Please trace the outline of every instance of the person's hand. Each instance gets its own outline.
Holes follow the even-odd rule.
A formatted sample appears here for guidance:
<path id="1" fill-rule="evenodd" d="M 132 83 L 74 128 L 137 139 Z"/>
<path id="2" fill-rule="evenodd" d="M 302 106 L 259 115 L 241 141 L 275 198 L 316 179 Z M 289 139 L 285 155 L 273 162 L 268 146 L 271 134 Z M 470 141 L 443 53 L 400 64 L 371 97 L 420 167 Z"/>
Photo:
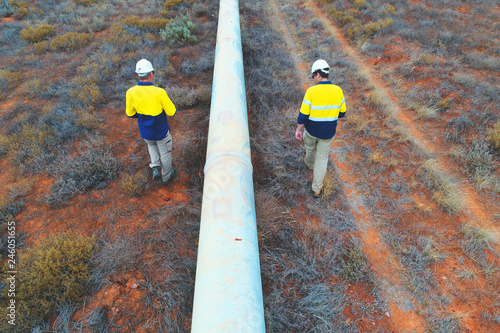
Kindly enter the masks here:
<path id="1" fill-rule="evenodd" d="M 297 127 L 295 134 L 296 139 L 301 140 L 303 140 L 303 133 L 301 128 Z"/>

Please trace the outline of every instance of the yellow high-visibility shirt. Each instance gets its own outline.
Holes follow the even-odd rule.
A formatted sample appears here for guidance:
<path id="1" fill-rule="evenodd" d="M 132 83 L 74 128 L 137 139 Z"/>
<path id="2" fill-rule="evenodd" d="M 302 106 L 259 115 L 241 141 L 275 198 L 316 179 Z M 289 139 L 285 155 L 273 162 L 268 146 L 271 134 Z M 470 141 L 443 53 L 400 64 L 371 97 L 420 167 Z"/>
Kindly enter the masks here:
<path id="1" fill-rule="evenodd" d="M 344 95 L 342 89 L 328 81 L 321 81 L 316 85 L 307 90 L 303 100 L 297 122 L 304 125 L 309 134 L 320 139 L 330 139 L 336 134 L 337 119 L 344 117 L 346 110 L 346 105 Z"/>
<path id="2" fill-rule="evenodd" d="M 139 82 L 136 86 L 129 88 L 126 93 L 126 114 L 130 117 L 138 118 L 139 130 L 142 138 L 149 140 L 161 140 L 167 136 L 169 129 L 168 121 L 166 116 L 173 116 L 176 112 L 175 106 L 170 99 L 164 89 L 155 86 L 149 82 Z"/>

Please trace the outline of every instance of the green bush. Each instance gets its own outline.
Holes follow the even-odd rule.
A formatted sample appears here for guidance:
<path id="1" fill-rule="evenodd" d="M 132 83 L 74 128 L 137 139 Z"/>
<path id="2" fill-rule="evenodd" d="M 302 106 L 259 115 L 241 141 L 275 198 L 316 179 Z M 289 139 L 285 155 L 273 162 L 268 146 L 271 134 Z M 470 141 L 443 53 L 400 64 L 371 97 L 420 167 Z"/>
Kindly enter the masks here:
<path id="1" fill-rule="evenodd" d="M 65 34 L 57 37 L 53 39 L 50 43 L 50 49 L 58 51 L 74 51 L 79 49 L 89 44 L 90 40 L 90 34 L 81 33 L 69 32 Z"/>
<path id="2" fill-rule="evenodd" d="M 30 43 L 36 43 L 41 41 L 46 38 L 55 34 L 55 28 L 51 25 L 42 25 L 36 28 L 31 27 L 21 30 L 20 34 L 20 38 Z"/>
<path id="3" fill-rule="evenodd" d="M 37 246 L 31 248 L 19 255 L 19 262 L 17 266 L 16 303 L 18 318 L 16 327 L 19 332 L 29 331 L 36 325 L 57 314 L 58 306 L 65 304 L 78 304 L 86 292 L 89 280 L 89 262 L 95 250 L 95 238 L 91 237 L 69 235 L 55 236 L 51 235 Z"/>
<path id="4" fill-rule="evenodd" d="M 163 40 L 167 40 L 170 45 L 179 44 L 186 44 L 190 43 L 192 44 L 196 43 L 197 39 L 192 33 L 196 30 L 196 26 L 190 19 L 190 15 L 186 14 L 170 21 L 160 32 L 160 34 Z"/>

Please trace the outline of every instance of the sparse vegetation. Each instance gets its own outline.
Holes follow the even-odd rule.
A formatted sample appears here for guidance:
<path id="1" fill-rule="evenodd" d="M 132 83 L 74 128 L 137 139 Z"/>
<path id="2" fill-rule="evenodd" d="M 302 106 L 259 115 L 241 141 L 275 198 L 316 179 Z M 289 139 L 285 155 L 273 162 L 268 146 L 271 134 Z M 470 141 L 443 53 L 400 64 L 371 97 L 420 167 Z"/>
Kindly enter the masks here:
<path id="1" fill-rule="evenodd" d="M 101 142 L 91 141 L 84 145 L 82 150 L 78 156 L 70 158 L 66 157 L 60 163 L 59 177 L 54 182 L 51 187 L 51 192 L 47 199 L 48 203 L 54 206 L 61 205 L 76 194 L 92 189 L 96 189 L 103 188 L 107 182 L 115 179 L 119 172 L 119 165 L 118 161 L 109 150 L 104 147 Z"/>
<path id="2" fill-rule="evenodd" d="M 498 233 L 493 230 L 482 228 L 475 227 L 470 224 L 464 224 L 461 229 L 464 236 L 464 241 L 463 245 L 466 252 L 472 255 L 479 255 L 484 254 L 484 251 L 489 250 L 495 251 L 495 247 L 500 241 Z"/>
<path id="3" fill-rule="evenodd" d="M 22 74 L 17 72 L 7 70 L 3 70 L 1 71 L 0 72 L 0 100 L 1 100 L 6 97 L 6 92 L 11 90 L 17 87 L 21 82 L 22 78 Z"/>
<path id="4" fill-rule="evenodd" d="M 64 304 L 76 304 L 81 302 L 88 286 L 90 269 L 89 264 L 95 249 L 95 237 L 76 236 L 67 234 L 59 236 L 51 235 L 35 247 L 29 249 L 20 255 L 18 268 L 19 274 L 18 278 L 20 282 L 16 286 L 16 308 L 19 316 L 16 326 L 18 330 L 27 331 L 38 324 L 58 313 L 58 307 Z M 0 324 L 7 330 L 6 320 Z M 4 300 L 8 298 L 4 294 Z"/>
<path id="5" fill-rule="evenodd" d="M 240 1 L 242 40 L 266 325 L 269 332 L 354 332 L 403 330 L 438 332 L 461 332 L 477 327 L 494 332 L 500 323 L 498 233 L 500 181 L 499 170 L 498 57 L 491 41 L 498 15 L 491 1 L 457 5 L 449 1 L 313 0 Z M 49 306 L 38 306 L 40 317 L 23 317 L 23 331 L 92 332 L 125 331 L 188 332 L 191 316 L 199 222 L 201 208 L 216 37 L 218 1 L 174 0 L 155 2 L 79 0 L 62 1 L 12 1 L 8 10 L 1 6 L 0 49 L 3 57 L 0 66 L 0 180 L 5 191 L 0 191 L 0 244 L 4 257 L 8 222 L 17 224 L 17 251 L 24 263 L 31 262 L 21 280 L 52 278 L 50 274 L 35 276 L 37 262 L 50 262 L 31 258 L 45 241 L 57 239 L 44 236 L 69 230 L 83 236 L 68 236 L 72 242 L 83 237 L 93 244 L 92 259 L 71 262 L 87 276 L 70 304 L 51 297 Z M 310 197 L 311 172 L 303 162 L 303 145 L 292 136 L 305 88 L 313 83 L 308 77 L 310 64 L 321 57 L 331 64 L 330 79 L 344 89 L 348 110 L 346 118 L 340 119 L 321 199 Z M 164 87 L 180 112 L 169 121 L 174 139 L 173 161 L 179 176 L 171 186 L 163 187 L 150 180 L 147 151 L 134 122 L 123 115 L 125 90 L 136 82 L 135 63 L 145 57 L 155 65 L 155 86 Z M 48 303 L 47 293 L 64 294 L 51 283 L 28 300 Z M 468 314 L 452 312 L 456 303 L 469 304 Z M 0 327 L 1 332 L 14 332 L 11 327 Z M 68 246 L 72 257 L 76 246 Z"/>
<path id="6" fill-rule="evenodd" d="M 458 188 L 457 184 L 442 172 L 437 161 L 433 159 L 429 159 L 424 162 L 422 166 L 423 174 L 422 173 L 423 178 L 428 185 L 437 190 L 434 193 L 433 198 L 444 210 L 451 214 L 457 214 L 464 211 L 467 205 L 466 200 L 461 192 Z"/>

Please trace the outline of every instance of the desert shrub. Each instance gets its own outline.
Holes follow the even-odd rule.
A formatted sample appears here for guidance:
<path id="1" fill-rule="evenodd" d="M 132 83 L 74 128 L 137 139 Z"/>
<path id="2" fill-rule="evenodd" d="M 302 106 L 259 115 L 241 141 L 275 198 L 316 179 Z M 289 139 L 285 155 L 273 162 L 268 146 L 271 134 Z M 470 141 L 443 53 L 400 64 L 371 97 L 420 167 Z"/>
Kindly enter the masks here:
<path id="1" fill-rule="evenodd" d="M 498 150 L 499 148 L 500 150 L 500 120 L 499 120 L 494 124 L 493 128 L 487 130 L 488 134 L 487 139 L 492 146 Z"/>
<path id="2" fill-rule="evenodd" d="M 141 196 L 146 192 L 147 176 L 143 171 L 139 171 L 132 174 L 124 174 L 121 181 L 120 186 L 123 192 L 130 195 L 137 196 Z"/>
<path id="3" fill-rule="evenodd" d="M 396 13 L 396 8 L 392 5 L 388 3 L 385 4 L 385 9 L 386 13 L 384 14 L 388 14 L 395 15 Z"/>
<path id="4" fill-rule="evenodd" d="M 448 98 L 450 97 L 443 99 L 435 104 L 434 107 L 438 109 L 437 110 L 441 111 L 445 111 L 451 108 L 452 106 L 452 98 Z"/>
<path id="5" fill-rule="evenodd" d="M 174 86 L 167 86 L 166 90 L 170 98 L 175 105 L 179 109 L 184 109 L 193 107 L 197 105 L 209 105 L 211 101 L 211 95 L 212 91 L 210 87 L 202 87 L 194 90 L 182 87 Z"/>
<path id="6" fill-rule="evenodd" d="M 50 50 L 50 45 L 49 41 L 40 41 L 42 42 L 35 43 L 34 46 L 34 50 L 35 54 L 42 54 Z"/>
<path id="7" fill-rule="evenodd" d="M 466 209 L 467 203 L 462 191 L 458 187 L 457 183 L 453 181 L 450 177 L 440 170 L 439 163 L 434 159 L 427 159 L 422 165 L 421 177 L 429 187 L 436 190 L 433 195 L 433 200 L 437 202 L 444 210 L 450 214 L 457 214 L 462 212 Z"/>
<path id="8" fill-rule="evenodd" d="M 54 132 L 46 126 L 29 124 L 24 124 L 21 129 L 20 133 L 8 135 L 2 135 L 0 141 L 2 145 L 2 149 L 5 152 L 14 156 L 13 162 L 18 166 L 19 171 L 23 171 L 25 167 L 31 165 L 36 160 L 40 158 L 54 141 Z"/>
<path id="9" fill-rule="evenodd" d="M 47 88 L 47 87 L 44 82 L 37 78 L 35 78 L 23 83 L 19 88 L 22 93 L 29 97 L 36 97 L 43 93 Z"/>
<path id="10" fill-rule="evenodd" d="M 89 6 L 94 4 L 100 1 L 101 0 L 71 0 L 76 4 L 85 5 Z"/>
<path id="11" fill-rule="evenodd" d="M 492 70 L 496 70 L 500 69 L 500 60 L 496 57 L 485 57 L 484 55 L 476 54 L 468 54 L 466 57 L 467 62 L 470 64 L 472 68 L 479 69 Z"/>
<path id="12" fill-rule="evenodd" d="M 42 25 L 35 28 L 31 27 L 26 28 L 20 31 L 20 38 L 30 43 L 34 43 L 39 42 L 46 38 L 55 34 L 55 28 L 51 25 Z"/>
<path id="13" fill-rule="evenodd" d="M 470 129 L 471 124 L 471 120 L 466 116 L 459 116 L 449 121 L 446 126 L 450 129 L 445 132 L 445 138 L 448 140 L 459 143 L 464 143 L 464 133 Z"/>
<path id="14" fill-rule="evenodd" d="M 164 6 L 166 9 L 170 9 L 174 8 L 180 4 L 183 0 L 165 0 L 164 5 Z"/>
<path id="15" fill-rule="evenodd" d="M 99 104 L 103 99 L 103 97 L 98 86 L 94 83 L 84 84 L 80 85 L 76 88 L 70 92 L 70 96 L 85 106 L 94 106 Z"/>
<path id="16" fill-rule="evenodd" d="M 259 246 L 266 248 L 271 248 L 276 247 L 285 242 L 292 242 L 295 232 L 293 228 L 293 216 L 288 212 L 284 208 L 280 203 L 277 198 L 264 191 L 258 191 L 255 196 L 256 217 L 258 232 Z"/>
<path id="17" fill-rule="evenodd" d="M 95 108 L 92 105 L 87 107 L 77 108 L 73 110 L 76 116 L 76 126 L 83 128 L 89 131 L 94 130 L 98 128 L 101 122 L 101 120 L 97 117 Z"/>
<path id="18" fill-rule="evenodd" d="M 68 33 L 62 35 L 54 38 L 49 44 L 51 50 L 60 51 L 74 51 L 79 49 L 89 44 L 90 42 L 90 35 L 85 33 L 68 32 Z"/>
<path id="19" fill-rule="evenodd" d="M 424 120 L 427 119 L 433 119 L 437 117 L 439 109 L 434 106 L 423 106 L 418 108 L 417 107 L 416 113 L 417 111 L 417 117 Z"/>
<path id="20" fill-rule="evenodd" d="M 358 20 L 354 18 L 354 15 L 358 13 L 360 11 L 356 10 L 351 10 L 347 12 L 343 12 L 339 10 L 332 6 L 328 6 L 328 12 L 330 16 L 336 20 L 339 24 L 343 26 L 348 24 L 351 23 L 358 22 Z"/>
<path id="21" fill-rule="evenodd" d="M 122 52 L 125 51 L 129 51 L 134 49 L 138 47 L 139 42 L 139 38 L 131 34 L 126 30 L 124 29 L 124 25 L 121 23 L 116 23 L 111 26 L 109 35 L 108 40 L 109 45 L 115 47 L 119 48 Z"/>
<path id="22" fill-rule="evenodd" d="M 90 83 L 96 84 L 105 82 L 112 76 L 114 75 L 121 64 L 121 59 L 117 55 L 117 49 L 106 45 L 98 52 L 93 53 L 89 59 L 85 61 L 83 66 L 78 67 L 79 77 L 76 81 L 78 84 L 83 85 Z"/>
<path id="23" fill-rule="evenodd" d="M 115 179 L 119 172 L 119 164 L 117 158 L 113 156 L 110 150 L 105 148 L 102 143 L 95 139 L 84 144 L 83 149 L 76 157 L 66 157 L 61 160 L 58 165 L 54 168 L 53 172 L 57 172 L 55 181 L 52 184 L 50 193 L 47 199 L 48 203 L 54 206 L 60 205 L 66 202 L 75 195 L 91 189 L 100 189 L 105 187 L 109 181 Z"/>
<path id="24" fill-rule="evenodd" d="M 45 126 L 51 130 L 57 142 L 60 144 L 64 143 L 68 140 L 73 139 L 82 132 L 76 124 L 77 118 L 75 116 L 74 105 L 61 103 L 56 105 L 47 105 L 42 109 L 42 113 L 37 126 Z"/>
<path id="25" fill-rule="evenodd" d="M 393 20 L 389 18 L 385 18 L 375 22 L 370 22 L 362 25 L 360 21 L 348 28 L 347 32 L 348 36 L 354 39 L 367 39 L 369 38 L 381 30 L 381 29 L 386 28 L 393 24 Z"/>
<path id="26" fill-rule="evenodd" d="M 434 240 L 430 237 L 420 236 L 416 239 L 411 239 L 416 236 L 409 236 L 410 239 L 400 239 L 392 245 L 401 250 L 399 250 L 402 262 L 416 272 L 422 272 L 428 265 L 435 264 L 446 257 L 439 250 Z"/>
<path id="27" fill-rule="evenodd" d="M 78 26 L 75 27 L 75 29 L 78 29 L 78 32 L 90 31 L 94 32 L 98 32 L 104 30 L 106 27 L 106 18 L 101 16 L 103 15 L 102 14 L 98 16 L 93 15 L 85 17 L 80 17 L 78 20 Z"/>
<path id="28" fill-rule="evenodd" d="M 3 91 L 8 91 L 17 87 L 21 82 L 22 78 L 22 74 L 20 73 L 7 70 L 3 70 L 1 71 L 0 72 L 0 90 Z"/>
<path id="29" fill-rule="evenodd" d="M 479 142 L 481 143 L 476 143 L 471 147 L 469 148 L 465 158 L 466 163 L 469 170 L 475 178 L 478 178 L 486 175 L 490 175 L 495 168 L 494 157 L 492 153 L 490 152 L 488 144 L 485 142 Z"/>
<path id="30" fill-rule="evenodd" d="M 361 8 L 366 5 L 366 0 L 354 0 L 354 3 L 353 3 L 355 7 L 360 8 Z"/>
<path id="31" fill-rule="evenodd" d="M 195 16 L 197 17 L 201 17 L 207 15 L 208 11 L 208 10 L 207 6 L 201 3 L 197 3 L 193 6 L 192 10 Z"/>
<path id="32" fill-rule="evenodd" d="M 77 236 L 68 234 L 59 236 L 50 235 L 38 245 L 19 255 L 18 276 L 19 282 L 16 286 L 16 304 L 18 315 L 17 327 L 18 331 L 28 331 L 36 325 L 56 314 L 59 306 L 66 303 L 76 304 L 80 302 L 87 289 L 89 278 L 89 263 L 95 250 L 94 237 Z"/>
<path id="33" fill-rule="evenodd" d="M 142 19 L 137 16 L 133 15 L 122 20 L 121 23 L 124 25 L 132 27 L 137 27 L 142 29 L 157 30 L 164 28 L 169 22 L 171 20 L 164 18 L 150 18 Z"/>
<path id="34" fill-rule="evenodd" d="M 213 69 L 214 63 L 214 54 L 210 53 L 206 53 L 198 60 L 194 60 L 188 59 L 184 61 L 179 68 L 183 75 L 187 76 L 198 75 L 209 70 Z"/>
<path id="35" fill-rule="evenodd" d="M 191 20 L 189 15 L 185 14 L 171 20 L 165 27 L 165 29 L 160 30 L 160 34 L 163 40 L 166 40 L 170 45 L 179 44 L 192 44 L 196 43 L 197 39 L 193 34 L 197 27 Z"/>
<path id="36" fill-rule="evenodd" d="M 369 264 L 361 246 L 354 240 L 350 240 L 345 247 L 342 252 L 342 257 L 341 261 L 340 274 L 347 282 L 369 281 L 370 277 L 370 271 Z"/>
<path id="37" fill-rule="evenodd" d="M 31 16 L 37 14 L 42 14 L 45 12 L 35 6 L 31 6 L 25 1 L 11 0 L 10 3 L 14 12 L 14 17 L 18 20 L 22 20 L 26 18 L 27 16 Z"/>
<path id="38" fill-rule="evenodd" d="M 487 250 L 495 251 L 496 248 L 500 241 L 499 234 L 494 230 L 472 226 L 471 224 L 463 224 L 461 228 L 461 232 L 463 235 L 463 247 L 466 252 L 470 255 L 474 257 L 484 255 Z"/>
<path id="39" fill-rule="evenodd" d="M 86 328 L 89 327 L 91 332 L 95 333 L 102 332 L 110 332 L 110 325 L 108 319 L 108 310 L 107 306 L 99 306 L 94 309 L 90 310 L 88 314 L 82 319 L 82 326 Z"/>
<path id="40" fill-rule="evenodd" d="M 428 328 L 429 332 L 444 333 L 460 333 L 464 331 L 464 328 L 458 316 L 450 315 L 448 316 L 438 316 L 429 318 L 429 326 Z"/>

